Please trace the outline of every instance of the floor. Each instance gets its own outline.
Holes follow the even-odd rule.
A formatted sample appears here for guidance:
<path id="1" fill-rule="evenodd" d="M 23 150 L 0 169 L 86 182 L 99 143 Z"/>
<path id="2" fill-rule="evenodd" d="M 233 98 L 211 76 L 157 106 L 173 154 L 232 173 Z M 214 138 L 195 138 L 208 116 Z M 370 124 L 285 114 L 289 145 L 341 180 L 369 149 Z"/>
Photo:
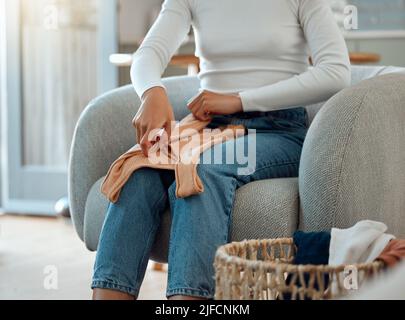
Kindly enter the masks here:
<path id="1" fill-rule="evenodd" d="M 87 250 L 77 236 L 69 219 L 13 216 L 0 215 L 0 300 L 9 299 L 29 300 L 33 299 L 38 300 L 88 300 L 91 296 L 91 291 L 89 287 L 95 255 Z M 140 299 L 157 300 L 165 299 L 165 292 L 167 273 L 154 271 L 149 267 L 141 293 Z"/>

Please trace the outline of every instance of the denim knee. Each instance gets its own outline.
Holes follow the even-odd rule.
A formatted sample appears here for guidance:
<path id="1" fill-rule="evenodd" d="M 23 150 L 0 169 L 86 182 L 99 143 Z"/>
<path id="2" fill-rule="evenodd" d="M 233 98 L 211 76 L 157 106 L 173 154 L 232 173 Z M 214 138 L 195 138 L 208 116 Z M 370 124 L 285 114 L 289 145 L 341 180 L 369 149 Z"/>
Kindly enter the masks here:
<path id="1" fill-rule="evenodd" d="M 128 202 L 129 199 L 134 198 L 134 194 L 143 195 L 141 196 L 149 198 L 151 193 L 153 193 L 157 185 L 161 183 L 160 178 L 159 172 L 155 170 L 147 168 L 141 168 L 133 173 L 128 180 L 122 189 L 120 195 L 119 201 L 123 204 L 129 204 L 132 202 Z"/>
<path id="2" fill-rule="evenodd" d="M 158 174 L 151 169 L 147 168 L 142 168 L 137 170 L 130 176 L 130 177 L 124 186 L 124 188 L 132 190 L 138 186 L 142 185 L 143 188 L 139 189 L 144 189 L 144 187 L 150 186 L 153 186 L 153 182 L 154 178 L 158 178 Z"/>

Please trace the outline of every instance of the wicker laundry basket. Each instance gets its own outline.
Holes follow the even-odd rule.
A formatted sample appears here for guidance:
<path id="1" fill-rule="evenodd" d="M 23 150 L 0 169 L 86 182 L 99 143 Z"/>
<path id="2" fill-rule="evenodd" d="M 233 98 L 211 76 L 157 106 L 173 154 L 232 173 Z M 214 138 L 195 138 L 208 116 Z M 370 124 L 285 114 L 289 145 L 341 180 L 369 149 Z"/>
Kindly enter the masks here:
<path id="1" fill-rule="evenodd" d="M 256 240 L 228 244 L 218 249 L 215 260 L 216 276 L 216 300 L 302 300 L 306 299 L 319 300 L 333 299 L 341 297 L 348 293 L 347 287 L 348 275 L 351 275 L 348 285 L 355 285 L 359 288 L 366 279 L 380 272 L 383 268 L 382 262 L 376 262 L 351 266 L 343 266 L 333 267 L 325 265 L 292 265 L 296 248 L 291 238 L 284 239 Z"/>

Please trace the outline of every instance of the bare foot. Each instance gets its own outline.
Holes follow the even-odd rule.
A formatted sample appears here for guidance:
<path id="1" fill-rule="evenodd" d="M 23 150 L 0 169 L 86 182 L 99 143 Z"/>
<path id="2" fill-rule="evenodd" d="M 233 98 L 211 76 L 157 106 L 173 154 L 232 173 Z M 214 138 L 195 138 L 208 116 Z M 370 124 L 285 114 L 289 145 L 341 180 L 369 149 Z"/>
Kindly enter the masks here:
<path id="1" fill-rule="evenodd" d="M 128 294 L 117 291 L 112 290 L 100 289 L 94 289 L 93 292 L 93 300 L 136 300 L 135 297 Z"/>

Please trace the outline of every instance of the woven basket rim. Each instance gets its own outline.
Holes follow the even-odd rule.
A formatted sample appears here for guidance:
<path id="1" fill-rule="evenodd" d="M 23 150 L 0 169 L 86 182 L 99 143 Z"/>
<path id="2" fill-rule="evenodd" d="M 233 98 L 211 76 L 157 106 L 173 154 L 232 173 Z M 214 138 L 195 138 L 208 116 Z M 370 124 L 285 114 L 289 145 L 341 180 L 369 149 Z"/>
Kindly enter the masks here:
<path id="1" fill-rule="evenodd" d="M 291 245 L 294 243 L 292 238 L 279 238 L 275 239 L 246 240 L 238 242 L 233 242 L 220 247 L 217 251 L 216 256 L 217 263 L 219 262 L 227 264 L 232 264 L 241 267 L 245 267 L 255 269 L 275 270 L 278 269 L 289 273 L 296 272 L 311 272 L 315 271 L 327 273 L 332 272 L 343 272 L 348 266 L 356 268 L 358 270 L 365 270 L 377 268 L 381 268 L 383 264 L 381 261 L 375 261 L 367 263 L 359 263 L 335 265 L 296 265 L 288 262 L 274 261 L 251 260 L 236 256 L 230 255 L 227 250 L 236 246 L 259 246 L 264 243 L 272 245 L 276 244 Z"/>

